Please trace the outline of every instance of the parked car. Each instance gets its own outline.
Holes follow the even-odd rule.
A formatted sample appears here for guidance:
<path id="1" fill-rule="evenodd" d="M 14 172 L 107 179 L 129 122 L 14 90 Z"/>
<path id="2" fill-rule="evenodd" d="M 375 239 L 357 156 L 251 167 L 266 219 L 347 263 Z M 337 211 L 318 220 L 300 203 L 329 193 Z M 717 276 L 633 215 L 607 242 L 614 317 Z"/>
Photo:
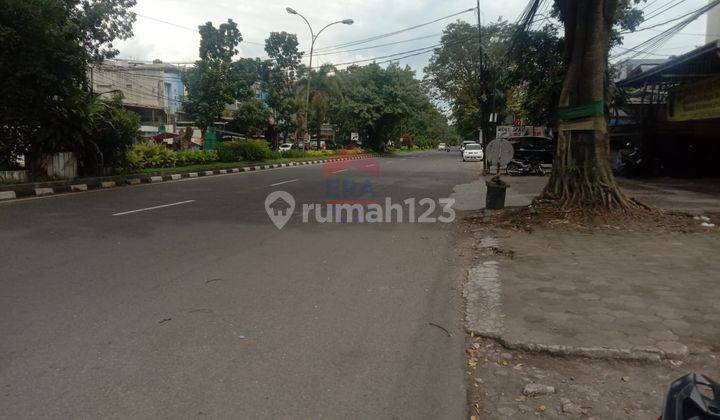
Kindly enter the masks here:
<path id="1" fill-rule="evenodd" d="M 523 136 L 521 137 L 512 137 L 507 140 L 513 145 L 514 151 L 513 159 L 527 164 L 534 162 L 541 164 L 544 169 L 548 169 L 552 167 L 555 149 L 555 141 L 548 137 Z"/>
<path id="2" fill-rule="evenodd" d="M 438 147 L 438 151 L 444 151 L 448 148 L 447 147 L 446 143 L 439 143 Z"/>
<path id="3" fill-rule="evenodd" d="M 463 162 L 472 161 L 481 161 L 484 159 L 484 155 L 483 150 L 481 145 L 476 143 L 472 143 L 464 145 L 464 149 L 462 152 L 462 156 Z"/>
<path id="4" fill-rule="evenodd" d="M 280 152 L 284 152 L 289 151 L 293 148 L 293 144 L 291 143 L 285 143 L 281 145 L 280 144 L 278 151 Z"/>
<path id="5" fill-rule="evenodd" d="M 473 141 L 463 141 L 463 142 L 460 148 L 461 156 L 464 151 L 467 145 L 474 144 L 478 144 L 477 142 Z"/>

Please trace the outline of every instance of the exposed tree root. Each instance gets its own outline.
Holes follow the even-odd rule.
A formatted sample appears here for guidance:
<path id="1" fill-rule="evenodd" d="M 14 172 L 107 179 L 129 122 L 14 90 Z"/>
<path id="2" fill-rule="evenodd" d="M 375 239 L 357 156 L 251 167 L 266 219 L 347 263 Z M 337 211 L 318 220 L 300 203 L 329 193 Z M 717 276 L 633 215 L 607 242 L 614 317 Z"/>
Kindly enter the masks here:
<path id="1" fill-rule="evenodd" d="M 698 223 L 692 216 L 684 214 L 669 214 L 649 207 L 630 198 L 627 199 L 633 204 L 632 208 L 601 208 L 589 206 L 560 207 L 557 200 L 538 198 L 530 206 L 519 209 L 509 209 L 498 211 L 485 211 L 482 215 L 469 219 L 473 222 L 504 229 L 517 230 L 532 232 L 536 229 L 549 229 L 591 232 L 600 231 L 644 232 L 681 232 L 685 233 L 700 232 L 710 232 Z"/>

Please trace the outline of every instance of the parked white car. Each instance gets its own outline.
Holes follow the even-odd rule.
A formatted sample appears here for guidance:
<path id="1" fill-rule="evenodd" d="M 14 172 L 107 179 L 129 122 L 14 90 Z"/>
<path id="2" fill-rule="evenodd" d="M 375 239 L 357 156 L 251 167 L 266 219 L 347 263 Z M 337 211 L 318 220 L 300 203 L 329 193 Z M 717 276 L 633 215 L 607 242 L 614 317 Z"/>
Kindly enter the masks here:
<path id="1" fill-rule="evenodd" d="M 462 146 L 461 144 L 460 150 L 461 154 L 469 144 L 478 144 L 474 141 L 463 141 Z"/>
<path id="2" fill-rule="evenodd" d="M 438 151 L 444 151 L 448 148 L 447 147 L 446 143 L 439 143 L 438 147 Z"/>
<path id="3" fill-rule="evenodd" d="M 292 149 L 292 143 L 285 143 L 281 145 L 280 145 L 278 150 L 279 150 L 280 153 L 288 151 Z"/>
<path id="4" fill-rule="evenodd" d="M 473 143 L 471 144 L 466 144 L 462 153 L 463 162 L 472 161 L 481 161 L 484 159 L 484 155 L 481 144 Z"/>

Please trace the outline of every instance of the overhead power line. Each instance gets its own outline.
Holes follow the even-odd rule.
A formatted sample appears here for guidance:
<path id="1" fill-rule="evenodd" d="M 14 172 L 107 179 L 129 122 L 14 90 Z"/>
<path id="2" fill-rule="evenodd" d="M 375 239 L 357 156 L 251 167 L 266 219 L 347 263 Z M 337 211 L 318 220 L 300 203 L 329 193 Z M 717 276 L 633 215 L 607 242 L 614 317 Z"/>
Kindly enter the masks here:
<path id="1" fill-rule="evenodd" d="M 659 8 L 652 12 L 649 16 L 645 18 L 645 22 L 652 19 L 665 13 L 675 7 L 681 4 L 686 2 L 688 0 L 677 0 L 676 2 L 668 5 L 664 8 Z"/>
<path id="2" fill-rule="evenodd" d="M 175 27 L 186 30 L 191 31 L 195 33 L 199 33 L 198 28 L 194 28 L 178 24 L 160 19 L 150 16 L 140 14 L 136 13 L 137 16 L 146 19 L 154 21 Z M 242 42 L 253 45 L 263 46 L 266 44 L 258 42 L 250 41 L 244 39 Z"/>
<path id="3" fill-rule="evenodd" d="M 342 66 L 351 65 L 368 62 L 374 62 L 379 64 L 419 55 L 429 53 L 442 46 L 450 46 L 464 43 L 475 38 L 475 34 L 468 37 L 444 44 L 440 43 L 433 45 L 415 49 L 403 51 L 397 53 L 365 59 L 356 60 L 343 63 L 333 64 L 335 66 Z M 393 57 L 397 57 L 387 60 L 378 62 L 376 61 Z"/>
<path id="4" fill-rule="evenodd" d="M 619 65 L 644 54 L 649 55 L 661 47 L 671 38 L 692 22 L 714 7 L 720 5 L 720 0 L 713 0 L 706 5 L 701 7 L 690 13 L 686 14 L 684 19 L 657 35 L 634 47 L 629 51 L 617 54 L 610 58 L 614 59 L 627 55 L 629 52 L 636 51 L 635 54 L 615 64 Z M 644 29 L 652 29 L 650 27 Z"/>
<path id="5" fill-rule="evenodd" d="M 420 51 L 424 51 L 429 52 L 442 45 L 443 44 L 436 44 L 436 45 L 405 51 L 393 54 L 365 59 L 358 60 L 342 63 L 335 64 L 335 66 L 339 66 L 356 64 L 366 62 L 370 62 L 375 61 L 379 59 L 383 59 L 397 56 Z"/>
<path id="6" fill-rule="evenodd" d="M 656 24 L 651 26 L 638 28 L 632 31 L 625 31 L 619 33 L 623 34 L 634 33 L 649 30 L 689 17 L 694 16 L 691 21 L 695 19 L 714 7 L 720 3 L 720 2 L 714 0 L 708 4 L 683 15 L 673 18 L 664 22 Z"/>
<path id="7" fill-rule="evenodd" d="M 640 50 L 634 49 L 636 48 L 629 48 L 618 46 L 614 47 L 625 51 L 642 53 L 645 54 L 653 56 L 662 57 L 672 57 L 673 55 L 666 54 L 652 53 Z"/>
<path id="8" fill-rule="evenodd" d="M 645 11 L 646 10 L 651 6 L 659 1 L 660 0 L 652 0 L 648 3 L 647 3 L 640 8 L 641 11 Z M 670 0 L 667 4 L 674 0 Z M 662 7 L 664 6 L 659 6 Z"/>
<path id="9" fill-rule="evenodd" d="M 413 38 L 405 40 L 382 44 L 373 45 L 354 49 L 333 51 L 315 54 L 316 57 L 320 56 L 335 55 L 345 53 L 360 51 L 378 48 L 406 43 L 414 41 L 436 37 L 442 35 L 442 33 L 438 33 L 436 34 L 428 35 L 420 37 Z"/>
<path id="10" fill-rule="evenodd" d="M 430 25 L 437 22 L 444 20 L 467 13 L 475 11 L 475 7 L 461 11 L 426 22 L 406 28 L 366 38 L 344 43 L 319 48 L 315 51 L 324 51 L 359 45 L 385 38 Z"/>

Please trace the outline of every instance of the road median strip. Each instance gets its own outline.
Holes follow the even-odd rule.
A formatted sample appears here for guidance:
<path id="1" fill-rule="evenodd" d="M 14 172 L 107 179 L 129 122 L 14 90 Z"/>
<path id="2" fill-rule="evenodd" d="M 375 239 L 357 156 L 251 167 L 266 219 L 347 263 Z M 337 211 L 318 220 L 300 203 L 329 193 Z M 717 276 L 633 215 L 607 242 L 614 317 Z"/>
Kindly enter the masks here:
<path id="1" fill-rule="evenodd" d="M 81 183 L 73 183 L 73 180 L 21 184 L 0 186 L 0 201 L 9 201 L 21 198 L 46 196 L 74 192 L 83 192 L 96 189 L 108 189 L 128 185 L 132 186 L 147 183 L 153 184 L 178 180 L 185 178 L 196 178 L 216 175 L 235 174 L 245 172 L 295 167 L 378 157 L 378 154 L 363 154 L 354 156 L 330 158 L 319 160 L 311 160 L 295 161 L 284 163 L 256 165 L 229 169 L 210 170 L 195 172 L 189 172 L 178 174 L 141 176 L 137 174 L 132 176 L 116 176 L 97 178 L 87 178 L 75 179 L 74 182 L 85 181 Z"/>

